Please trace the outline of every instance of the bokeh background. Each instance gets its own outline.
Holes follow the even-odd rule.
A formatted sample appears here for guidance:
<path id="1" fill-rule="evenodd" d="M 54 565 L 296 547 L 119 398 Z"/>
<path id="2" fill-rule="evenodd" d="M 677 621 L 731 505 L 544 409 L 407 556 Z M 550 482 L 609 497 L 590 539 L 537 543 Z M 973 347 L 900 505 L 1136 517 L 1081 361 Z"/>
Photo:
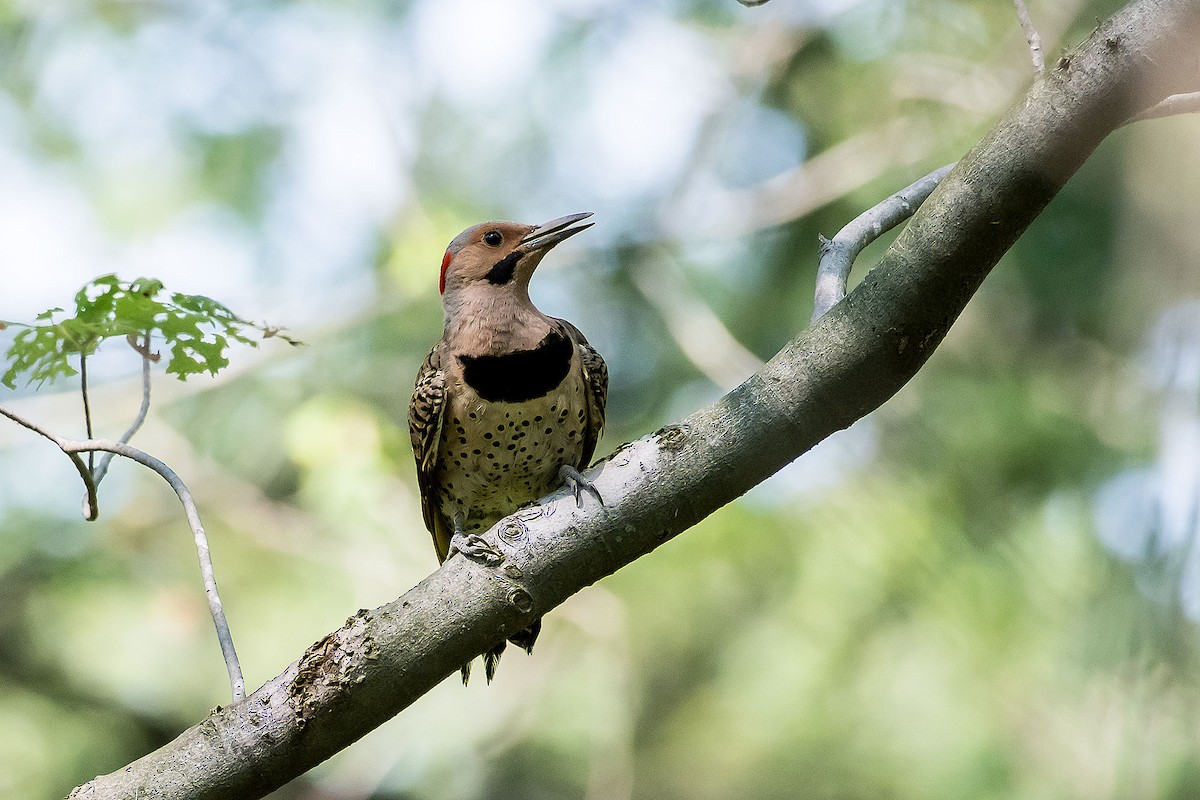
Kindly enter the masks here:
<path id="1" fill-rule="evenodd" d="M 436 566 L 421 520 L 403 415 L 418 362 L 441 331 L 436 276 L 444 244 L 462 228 L 488 217 L 537 222 L 574 211 L 596 211 L 596 227 L 557 250 L 534 279 L 540 307 L 576 322 L 608 359 L 613 379 L 603 454 L 721 395 L 801 329 L 810 313 L 817 238 L 970 146 L 1033 78 L 1027 49 L 1010 3 L 997 0 L 777 0 L 750 10 L 731 0 L 244 0 L 6 0 L 0 3 L 0 319 L 28 321 L 101 273 L 160 277 L 170 290 L 208 295 L 308 342 L 236 349 L 232 368 L 215 380 L 156 377 L 151 420 L 135 442 L 175 466 L 201 501 L 225 602 L 251 688 L 264 682 L 357 609 L 388 602 Z M 395 720 L 274 796 L 277 800 L 441 798 L 1185 798 L 1200 794 L 1199 576 L 1196 543 L 1200 506 L 1200 118 L 1144 122 L 1113 134 L 997 268 L 925 370 L 889 404 L 685 534 L 550 614 L 535 656 L 508 655 L 493 686 L 449 679 Z M 55 797 L 156 747 L 227 699 L 228 689 L 181 510 L 158 476 L 117 462 L 102 489 L 100 522 L 82 522 L 77 475 L 52 446 L 7 422 L 0 425 L 0 797 Z M 122 344 L 91 360 L 98 434 L 116 436 L 138 408 L 138 358 Z M 1122 4 L 1112 0 L 1035 0 L 1030 4 L 1050 62 Z M 83 433 L 77 386 L 0 391 L 0 402 L 68 436 Z M 864 253 L 858 274 L 882 252 L 886 239 Z"/>

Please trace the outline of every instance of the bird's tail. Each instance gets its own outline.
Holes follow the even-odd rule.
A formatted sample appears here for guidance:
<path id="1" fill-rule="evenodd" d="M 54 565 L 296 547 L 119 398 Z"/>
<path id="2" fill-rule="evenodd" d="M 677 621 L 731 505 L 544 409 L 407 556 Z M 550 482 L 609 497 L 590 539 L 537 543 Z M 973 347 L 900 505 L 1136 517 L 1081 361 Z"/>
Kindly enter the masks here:
<path id="1" fill-rule="evenodd" d="M 508 637 L 508 641 L 524 649 L 527 653 L 531 653 L 541 629 L 541 619 L 539 618 L 532 623 L 528 628 L 518 631 Z M 500 658 L 507 646 L 507 642 L 501 641 L 500 643 L 486 651 L 483 655 L 486 681 L 490 684 L 495 675 Z M 461 671 L 463 683 L 467 684 L 470 672 L 470 663 L 461 666 Z"/>
<path id="2" fill-rule="evenodd" d="M 528 628 L 519 631 L 509 636 L 508 641 L 524 649 L 526 653 L 531 654 L 535 643 L 540 633 L 542 626 L 541 618 L 537 618 Z"/>

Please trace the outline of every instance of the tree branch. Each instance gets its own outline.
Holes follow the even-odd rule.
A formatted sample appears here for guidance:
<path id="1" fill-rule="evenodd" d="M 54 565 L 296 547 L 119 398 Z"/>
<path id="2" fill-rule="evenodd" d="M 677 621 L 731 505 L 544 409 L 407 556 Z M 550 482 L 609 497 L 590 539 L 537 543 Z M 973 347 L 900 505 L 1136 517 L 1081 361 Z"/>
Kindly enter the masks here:
<path id="1" fill-rule="evenodd" d="M 158 360 L 157 355 L 150 353 L 150 333 L 148 332 L 143 336 L 143 341 L 139 344 L 136 338 L 131 335 L 127 339 L 131 347 L 142 356 L 142 398 L 139 410 L 130 426 L 118 441 L 122 443 L 128 443 L 144 423 L 148 415 L 151 393 L 151 362 Z M 94 469 L 94 479 L 97 485 L 101 482 L 106 474 L 111 461 L 116 454 L 112 452 L 105 452 Z M 89 428 L 88 435 L 89 440 L 92 436 Z"/>
<path id="2" fill-rule="evenodd" d="M 94 521 L 98 516 L 99 512 L 98 508 L 97 487 L 90 468 L 77 453 L 67 452 L 64 445 L 68 442 L 36 424 L 5 408 L 0 405 L 0 415 L 45 438 L 57 445 L 70 459 L 77 470 L 86 488 L 86 495 L 83 502 L 83 514 L 86 521 Z"/>
<path id="3" fill-rule="evenodd" d="M 906 187 L 857 217 L 845 226 L 831 239 L 821 238 L 820 254 L 811 322 L 814 323 L 845 297 L 849 275 L 855 260 L 861 251 L 882 235 L 913 215 L 955 165 L 949 164 L 932 172 Z"/>
<path id="4" fill-rule="evenodd" d="M 912 216 L 954 166 L 949 164 L 926 175 L 860 215 L 845 226 L 831 239 L 821 238 L 812 317 L 813 324 L 846 296 L 849 273 L 860 252 L 884 234 Z M 1182 114 L 1200 112 L 1200 91 L 1170 96 L 1129 118 L 1124 124 Z M 1022 0 L 1015 0 L 1024 23 L 1029 16 Z M 1039 73 L 1043 71 L 1038 50 L 1034 59 Z"/>
<path id="5" fill-rule="evenodd" d="M 128 458 L 155 471 L 171 486 L 184 508 L 187 520 L 192 532 L 198 556 L 203 584 L 219 643 L 229 676 L 234 703 L 245 698 L 245 683 L 217 586 L 207 536 L 191 492 L 179 476 L 164 462 L 124 442 L 97 440 L 76 441 L 61 439 L 56 441 L 65 454 L 77 459 L 80 452 L 104 451 Z"/>
<path id="6" fill-rule="evenodd" d="M 1037 75 L 1041 75 L 1045 69 L 1040 37 L 1033 23 L 1026 4 L 1023 0 L 1014 0 L 1019 23 L 1028 43 L 1032 62 Z"/>
<path id="7" fill-rule="evenodd" d="M 80 356 L 80 386 L 85 423 L 85 432 L 87 440 L 94 437 L 89 395 L 87 360 L 87 353 L 81 349 Z M 95 479 L 94 454 L 89 452 L 87 462 L 88 471 L 92 476 L 93 481 L 98 485 L 99 481 Z"/>
<path id="8" fill-rule="evenodd" d="M 1182 114 L 1200 112 L 1200 91 L 1173 95 L 1148 108 L 1136 114 L 1127 121 L 1130 123 L 1146 120 Z"/>
<path id="9" fill-rule="evenodd" d="M 565 490 L 503 520 L 486 534 L 506 559 L 497 567 L 484 567 L 457 556 L 391 604 L 355 614 L 246 700 L 215 712 L 159 750 L 77 789 L 72 797 L 93 799 L 141 796 L 243 800 L 261 796 L 324 760 L 390 718 L 508 632 L 522 628 L 578 591 L 657 547 L 760 482 L 833 432 L 843 429 L 890 398 L 925 362 L 992 267 L 1104 138 L 1127 118 L 1167 96 L 1200 87 L 1200 0 L 1139 0 L 1104 24 L 1060 67 L 1048 71 L 941 183 L 863 282 L 830 312 L 795 338 L 760 371 L 713 405 L 622 448 L 588 473 L 606 501 L 578 508 Z"/>

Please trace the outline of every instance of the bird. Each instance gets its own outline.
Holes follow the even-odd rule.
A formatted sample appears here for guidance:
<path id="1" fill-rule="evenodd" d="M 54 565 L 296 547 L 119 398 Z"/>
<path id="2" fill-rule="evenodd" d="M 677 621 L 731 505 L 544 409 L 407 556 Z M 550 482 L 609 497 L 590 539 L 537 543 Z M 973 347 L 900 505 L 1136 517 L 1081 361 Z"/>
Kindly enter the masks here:
<path id="1" fill-rule="evenodd" d="M 604 360 L 574 324 L 542 313 L 529 298 L 529 281 L 545 255 L 558 244 L 591 226 L 586 212 L 560 217 L 539 225 L 497 221 L 470 226 L 452 240 L 444 253 L 439 280 L 445 328 L 418 370 L 408 416 L 424 521 L 431 534 L 440 565 L 456 553 L 485 561 L 498 555 L 480 535 L 501 519 L 566 483 L 581 507 L 585 491 L 603 505 L 601 494 L 579 471 L 588 468 L 604 426 L 609 374 Z M 506 638 L 530 654 L 541 628 L 541 619 Z M 484 653 L 485 675 L 490 684 L 506 644 L 503 640 Z M 461 668 L 464 686 L 469 679 L 470 663 Z"/>

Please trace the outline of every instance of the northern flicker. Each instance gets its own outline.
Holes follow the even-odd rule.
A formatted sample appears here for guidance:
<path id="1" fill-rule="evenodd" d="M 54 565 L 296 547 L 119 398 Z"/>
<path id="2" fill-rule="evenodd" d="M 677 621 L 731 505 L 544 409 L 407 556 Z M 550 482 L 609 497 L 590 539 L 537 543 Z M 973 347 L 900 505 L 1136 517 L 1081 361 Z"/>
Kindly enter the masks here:
<path id="1" fill-rule="evenodd" d="M 532 274 L 550 248 L 593 224 L 577 224 L 592 214 L 584 212 L 555 219 L 539 226 L 492 221 L 468 228 L 452 240 L 443 257 L 440 280 L 445 322 L 443 336 L 433 347 L 419 371 L 409 410 L 409 423 L 425 522 L 431 533 L 440 564 L 457 551 L 471 557 L 485 556 L 492 549 L 478 536 L 502 518 L 566 482 L 581 504 L 583 490 L 600 496 L 579 472 L 590 464 L 604 421 L 608 377 L 605 362 L 573 324 L 541 313 L 529 299 L 528 288 Z M 507 639 L 530 653 L 541 628 L 540 619 Z M 502 641 L 484 655 L 486 677 L 490 683 L 506 643 Z M 469 675 L 469 664 L 461 668 L 464 684 Z"/>

